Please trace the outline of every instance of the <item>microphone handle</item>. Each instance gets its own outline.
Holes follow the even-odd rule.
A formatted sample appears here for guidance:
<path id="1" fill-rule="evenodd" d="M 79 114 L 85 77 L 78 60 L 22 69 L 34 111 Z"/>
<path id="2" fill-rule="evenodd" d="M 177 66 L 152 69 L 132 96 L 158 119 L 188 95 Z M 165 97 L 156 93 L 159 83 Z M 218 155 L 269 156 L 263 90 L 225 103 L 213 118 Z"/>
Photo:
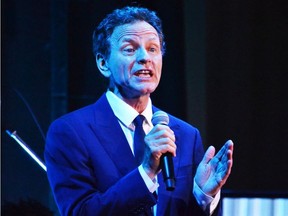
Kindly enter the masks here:
<path id="1" fill-rule="evenodd" d="M 166 190 L 171 191 L 173 191 L 175 188 L 175 180 L 174 169 L 173 158 L 171 153 L 166 153 L 161 156 L 161 160 L 162 172 L 164 180 L 166 186 Z"/>

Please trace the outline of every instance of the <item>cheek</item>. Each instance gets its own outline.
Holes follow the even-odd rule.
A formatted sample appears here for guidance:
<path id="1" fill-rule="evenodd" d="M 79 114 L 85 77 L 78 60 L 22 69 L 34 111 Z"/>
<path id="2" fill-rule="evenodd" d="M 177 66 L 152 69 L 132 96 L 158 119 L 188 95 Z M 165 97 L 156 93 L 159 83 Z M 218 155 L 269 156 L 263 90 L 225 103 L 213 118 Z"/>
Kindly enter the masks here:
<path id="1" fill-rule="evenodd" d="M 116 55 L 111 55 L 109 59 L 108 65 L 109 63 L 109 68 L 111 71 L 114 77 L 118 77 L 121 70 L 122 71 L 125 67 L 125 65 L 123 60 L 121 59 Z"/>
<path id="2" fill-rule="evenodd" d="M 156 64 L 157 73 L 159 76 L 160 77 L 161 76 L 162 68 L 162 58 L 158 58 L 160 59 L 157 59 Z"/>
<path id="3" fill-rule="evenodd" d="M 130 73 L 132 66 L 127 63 L 124 61 L 122 61 L 116 60 L 115 64 L 113 64 L 113 74 L 114 80 L 120 83 L 125 82 L 131 77 Z"/>
<path id="4" fill-rule="evenodd" d="M 158 55 L 157 58 L 156 56 L 154 60 L 157 65 L 158 68 L 162 68 L 162 55 Z"/>

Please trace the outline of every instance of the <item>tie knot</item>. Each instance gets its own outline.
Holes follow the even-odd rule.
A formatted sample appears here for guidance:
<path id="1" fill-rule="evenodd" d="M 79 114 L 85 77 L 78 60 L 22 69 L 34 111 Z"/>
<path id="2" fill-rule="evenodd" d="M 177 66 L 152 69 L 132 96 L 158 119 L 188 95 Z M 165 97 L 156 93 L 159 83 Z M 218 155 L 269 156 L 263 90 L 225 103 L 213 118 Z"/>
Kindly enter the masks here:
<path id="1" fill-rule="evenodd" d="M 135 121 L 133 121 L 136 127 L 144 125 L 143 124 L 143 122 L 145 118 L 143 115 L 139 115 L 133 120 Z"/>

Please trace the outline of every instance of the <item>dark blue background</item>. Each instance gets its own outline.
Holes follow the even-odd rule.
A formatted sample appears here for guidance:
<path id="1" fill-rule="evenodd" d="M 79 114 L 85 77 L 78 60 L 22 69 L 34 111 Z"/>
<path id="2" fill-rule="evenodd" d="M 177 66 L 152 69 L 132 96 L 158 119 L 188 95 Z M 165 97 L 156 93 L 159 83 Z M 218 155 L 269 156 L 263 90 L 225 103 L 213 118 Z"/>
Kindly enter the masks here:
<path id="1" fill-rule="evenodd" d="M 167 47 L 167 52 L 164 58 L 163 77 L 158 89 L 152 97 L 154 104 L 200 128 L 206 146 L 214 144 L 218 150 L 227 139 L 232 139 L 235 143 L 234 165 L 232 174 L 224 188 L 227 194 L 231 192 L 244 195 L 255 194 L 272 194 L 276 196 L 287 196 L 288 190 L 287 180 L 284 176 L 288 173 L 288 168 L 286 160 L 288 152 L 288 112 L 287 101 L 288 97 L 287 76 L 288 69 L 287 56 L 287 7 L 279 1 L 238 1 L 199 1 L 160 0 L 156 1 L 138 1 L 141 5 L 157 11 L 162 19 Z M 1 188 L 2 202 L 29 198 L 36 199 L 44 205 L 54 208 L 45 172 L 6 134 L 5 130 L 16 131 L 38 155 L 43 159 L 44 140 L 29 110 L 19 95 L 23 96 L 36 117 L 42 130 L 46 133 L 48 127 L 52 120 L 65 113 L 94 102 L 106 88 L 106 83 L 97 70 L 91 48 L 91 41 L 93 29 L 100 20 L 111 10 L 129 4 L 133 1 L 109 1 L 75 0 L 67 1 L 49 0 L 3 0 L 1 7 L 2 36 L 1 75 L 1 175 L 2 183 Z"/>

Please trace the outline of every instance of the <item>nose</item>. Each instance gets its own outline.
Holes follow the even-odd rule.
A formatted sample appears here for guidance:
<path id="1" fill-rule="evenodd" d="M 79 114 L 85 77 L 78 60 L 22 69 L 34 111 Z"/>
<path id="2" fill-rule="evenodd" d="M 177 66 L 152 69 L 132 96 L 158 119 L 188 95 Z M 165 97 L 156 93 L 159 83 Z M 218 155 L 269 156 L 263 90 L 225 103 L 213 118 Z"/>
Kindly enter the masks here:
<path id="1" fill-rule="evenodd" d="M 144 64 L 148 62 L 151 62 L 151 58 L 149 54 L 146 49 L 142 48 L 138 50 L 137 57 L 137 62 L 141 64 Z"/>

